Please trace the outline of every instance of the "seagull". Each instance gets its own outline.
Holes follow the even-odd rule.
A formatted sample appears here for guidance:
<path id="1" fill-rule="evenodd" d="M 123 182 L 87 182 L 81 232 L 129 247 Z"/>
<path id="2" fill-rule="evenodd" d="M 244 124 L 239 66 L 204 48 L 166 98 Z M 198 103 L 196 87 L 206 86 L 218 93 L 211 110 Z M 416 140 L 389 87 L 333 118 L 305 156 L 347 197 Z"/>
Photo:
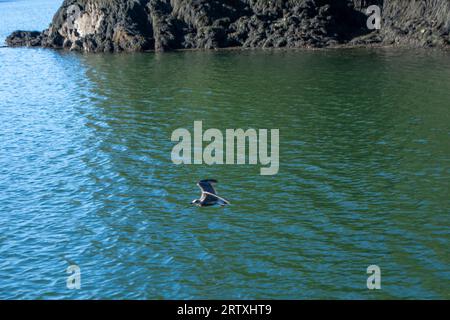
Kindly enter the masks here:
<path id="1" fill-rule="evenodd" d="M 193 200 L 191 203 L 200 207 L 207 206 L 212 206 L 218 204 L 224 206 L 230 204 L 229 201 L 217 195 L 213 185 L 214 184 L 218 183 L 218 181 L 213 179 L 205 179 L 207 180 L 202 180 L 197 183 L 197 186 L 199 186 L 202 192 L 200 199 Z"/>

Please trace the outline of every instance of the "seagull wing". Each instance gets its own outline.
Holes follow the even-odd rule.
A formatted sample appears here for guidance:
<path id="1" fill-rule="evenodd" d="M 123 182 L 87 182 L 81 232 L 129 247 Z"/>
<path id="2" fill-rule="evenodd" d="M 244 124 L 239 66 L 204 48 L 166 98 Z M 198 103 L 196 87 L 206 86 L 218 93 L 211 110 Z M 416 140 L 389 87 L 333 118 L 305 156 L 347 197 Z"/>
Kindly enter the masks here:
<path id="1" fill-rule="evenodd" d="M 217 181 L 215 180 L 202 180 L 197 183 L 202 192 L 201 200 L 202 202 L 211 203 L 217 202 L 218 198 L 217 198 L 215 189 L 214 188 L 213 183 L 217 183 Z"/>
<path id="2" fill-rule="evenodd" d="M 211 179 L 207 180 L 202 180 L 197 183 L 197 184 L 204 193 L 205 191 L 211 193 L 216 194 L 215 188 L 214 188 L 213 184 L 217 183 L 217 180 L 214 180 Z"/>
<path id="3" fill-rule="evenodd" d="M 219 202 L 220 205 L 230 204 L 230 202 L 224 198 L 218 196 L 214 187 L 214 184 L 218 182 L 215 180 L 209 179 L 211 180 L 202 180 L 197 184 L 200 188 L 202 191 L 202 195 L 200 200 L 203 202 L 210 203 L 215 203 Z"/>
<path id="4" fill-rule="evenodd" d="M 203 195 L 213 197 L 221 201 L 221 204 L 228 204 L 226 205 L 230 204 L 230 202 L 224 198 L 221 197 L 216 194 L 214 194 L 207 192 L 203 192 Z"/>

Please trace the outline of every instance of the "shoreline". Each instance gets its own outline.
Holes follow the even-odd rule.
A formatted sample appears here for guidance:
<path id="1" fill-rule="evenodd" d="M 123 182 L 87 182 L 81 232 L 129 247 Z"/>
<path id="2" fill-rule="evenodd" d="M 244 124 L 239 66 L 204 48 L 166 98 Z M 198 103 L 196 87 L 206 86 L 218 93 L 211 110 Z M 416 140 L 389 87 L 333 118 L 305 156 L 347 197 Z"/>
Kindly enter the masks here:
<path id="1" fill-rule="evenodd" d="M 318 51 L 331 51 L 361 49 L 376 49 L 399 50 L 424 50 L 429 51 L 450 52 L 450 46 L 440 47 L 426 47 L 390 44 L 379 44 L 361 45 L 363 44 L 356 45 L 342 44 L 328 47 L 296 47 L 264 48 L 255 47 L 257 48 L 239 47 L 227 47 L 210 49 L 198 48 L 187 48 L 175 49 L 165 53 L 190 52 L 225 52 L 229 51 L 236 52 L 248 52 L 252 51 L 267 52 L 282 52 L 305 51 L 309 52 Z M 23 46 L 20 48 L 36 49 L 45 49 L 83 54 L 136 54 L 143 53 L 164 54 L 155 50 L 146 50 L 131 52 L 104 52 L 100 53 L 79 51 L 72 51 L 61 48 L 52 48 L 37 46 Z M 0 49 L 12 48 L 11 49 L 19 48 L 18 46 L 11 46 L 5 45 L 0 47 Z"/>

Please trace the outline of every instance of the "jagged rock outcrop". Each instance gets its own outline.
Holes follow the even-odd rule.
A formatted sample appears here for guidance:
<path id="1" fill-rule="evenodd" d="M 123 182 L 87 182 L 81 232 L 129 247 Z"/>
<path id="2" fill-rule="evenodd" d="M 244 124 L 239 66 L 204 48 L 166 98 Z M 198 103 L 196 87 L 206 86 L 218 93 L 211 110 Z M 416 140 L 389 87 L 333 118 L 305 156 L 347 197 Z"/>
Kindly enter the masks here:
<path id="1" fill-rule="evenodd" d="M 41 32 L 16 31 L 7 38 L 7 45 L 12 46 L 38 46 L 92 52 L 133 51 L 155 50 L 160 51 L 196 48 L 209 49 L 227 47 L 265 48 L 292 47 L 326 47 L 340 45 L 357 45 L 380 44 L 418 46 L 435 46 L 444 47 L 449 45 L 450 15 L 450 2 L 446 0 L 284 0 L 65 0 L 55 15 L 49 28 Z M 374 3 L 382 8 L 382 28 L 378 31 L 370 31 L 366 25 L 365 8 Z"/>
<path id="2" fill-rule="evenodd" d="M 449 36 L 450 28 L 450 0 L 413 0 L 405 1 L 385 0 L 383 7 L 383 16 L 386 17 L 383 22 L 383 26 L 380 31 L 384 44 L 391 44 L 426 47 L 440 47 L 450 45 L 450 40 Z"/>

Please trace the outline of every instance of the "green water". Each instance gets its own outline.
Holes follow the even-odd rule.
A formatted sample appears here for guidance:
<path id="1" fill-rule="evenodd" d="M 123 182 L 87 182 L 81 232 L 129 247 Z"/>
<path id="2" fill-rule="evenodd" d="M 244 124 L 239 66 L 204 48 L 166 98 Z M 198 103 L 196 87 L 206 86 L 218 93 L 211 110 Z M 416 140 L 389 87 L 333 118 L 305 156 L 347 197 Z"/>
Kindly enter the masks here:
<path id="1" fill-rule="evenodd" d="M 345 298 L 450 298 L 449 212 L 450 144 L 450 57 L 449 52 L 409 50 L 266 51 L 185 52 L 161 54 L 86 55 L 39 49 L 6 49 L 0 51 L 0 298 L 117 298 L 121 299 L 250 298 L 298 299 Z M 181 126 L 192 131 L 195 120 L 203 120 L 204 128 L 280 129 L 280 172 L 274 176 L 260 176 L 260 165 L 174 165 L 171 161 L 171 132 Z M 233 202 L 227 208 L 193 208 L 188 203 L 200 195 L 195 182 L 205 177 L 219 179 L 218 191 Z M 66 268 L 74 263 L 81 268 L 81 290 L 68 290 Z M 381 268 L 381 290 L 368 290 L 366 268 L 373 263 Z M 0 14 L 21 9 L 10 2 L 0 3 Z M 2 37 L 17 26 L 11 22 L 0 27 Z M 35 1 L 47 4 L 57 5 L 58 1 Z M 48 21 L 36 21 L 36 29 Z"/>

